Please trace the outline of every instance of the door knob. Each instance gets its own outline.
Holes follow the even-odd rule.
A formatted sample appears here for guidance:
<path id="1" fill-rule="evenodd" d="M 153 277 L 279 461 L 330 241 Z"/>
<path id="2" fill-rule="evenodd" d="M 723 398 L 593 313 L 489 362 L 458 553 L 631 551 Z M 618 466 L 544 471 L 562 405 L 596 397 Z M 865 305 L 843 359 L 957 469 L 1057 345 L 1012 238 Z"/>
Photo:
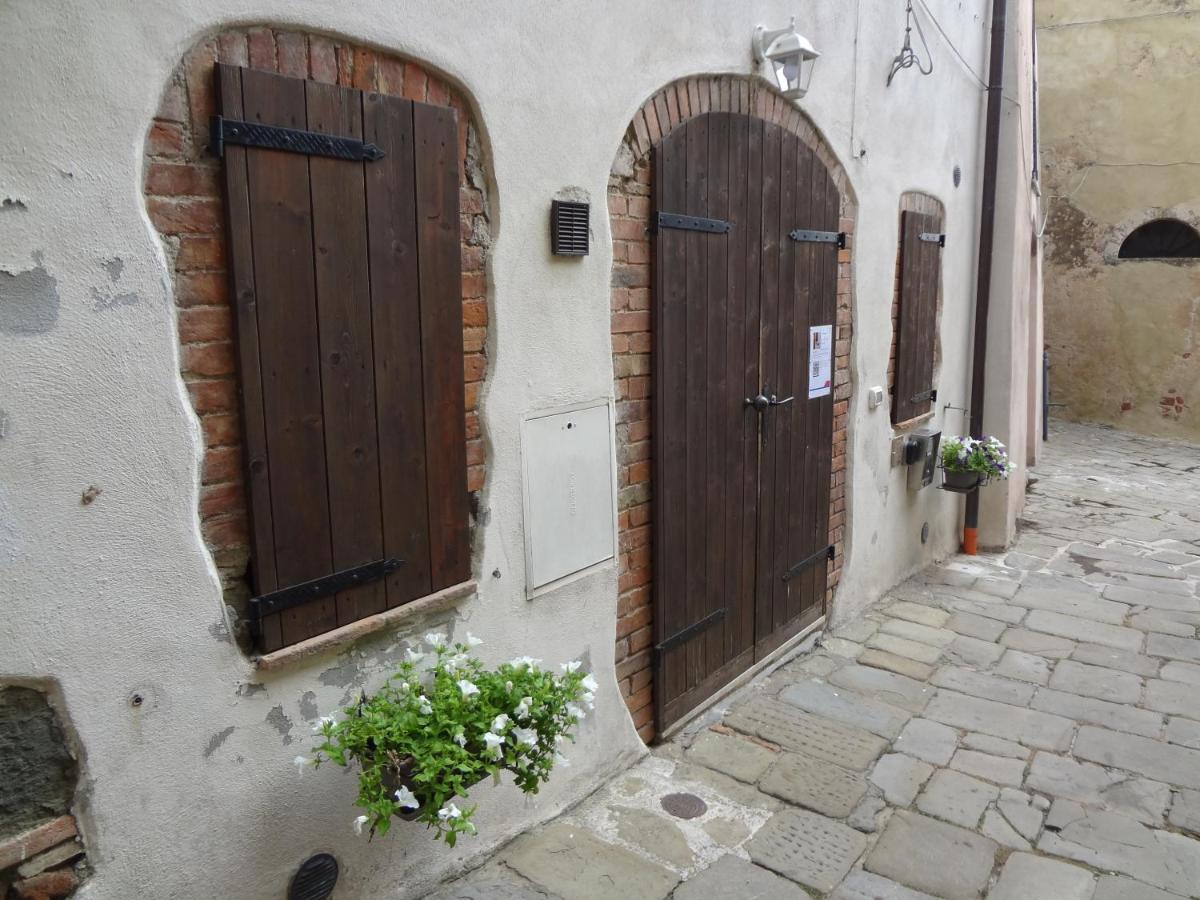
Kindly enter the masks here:
<path id="1" fill-rule="evenodd" d="M 766 410 L 769 406 L 773 405 L 773 398 L 769 398 L 761 393 L 752 399 L 747 397 L 744 401 L 744 406 L 753 406 L 756 411 L 760 413 Z"/>
<path id="2" fill-rule="evenodd" d="M 794 395 L 781 400 L 774 395 L 772 395 L 769 400 L 769 406 L 780 406 L 788 404 L 794 400 Z"/>

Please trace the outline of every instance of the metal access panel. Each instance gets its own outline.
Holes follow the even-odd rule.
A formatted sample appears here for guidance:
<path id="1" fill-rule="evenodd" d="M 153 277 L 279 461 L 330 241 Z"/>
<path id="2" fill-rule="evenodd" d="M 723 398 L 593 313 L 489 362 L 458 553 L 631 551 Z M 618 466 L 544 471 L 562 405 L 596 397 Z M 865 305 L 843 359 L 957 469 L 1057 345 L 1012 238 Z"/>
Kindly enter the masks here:
<path id="1" fill-rule="evenodd" d="M 614 451 L 610 402 L 600 401 L 528 416 L 522 424 L 527 594 L 532 597 L 588 573 L 594 567 L 614 557 L 616 541 Z"/>

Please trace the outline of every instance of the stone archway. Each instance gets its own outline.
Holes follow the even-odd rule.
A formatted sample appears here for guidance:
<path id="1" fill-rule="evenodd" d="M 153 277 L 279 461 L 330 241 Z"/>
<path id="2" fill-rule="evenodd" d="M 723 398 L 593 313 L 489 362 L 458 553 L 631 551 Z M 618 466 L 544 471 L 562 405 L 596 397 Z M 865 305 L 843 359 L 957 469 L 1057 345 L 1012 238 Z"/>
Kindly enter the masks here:
<path id="1" fill-rule="evenodd" d="M 675 81 L 648 99 L 634 117 L 619 148 L 609 180 L 608 202 L 613 241 L 612 304 L 612 348 L 617 409 L 619 574 L 615 659 L 619 685 L 639 734 L 648 742 L 655 734 L 652 664 L 654 637 L 652 582 L 652 435 L 651 415 L 653 343 L 652 326 L 652 247 L 650 233 L 652 206 L 651 150 L 662 138 L 690 119 L 711 112 L 746 113 L 796 135 L 827 168 L 842 198 L 839 230 L 853 235 L 856 207 L 846 174 L 827 144 L 800 110 L 756 79 L 733 76 L 702 76 Z M 846 436 L 850 390 L 851 290 L 850 247 L 838 251 L 835 343 L 834 347 L 832 461 L 828 538 L 836 553 L 827 573 L 827 604 L 840 577 L 845 529 Z"/>

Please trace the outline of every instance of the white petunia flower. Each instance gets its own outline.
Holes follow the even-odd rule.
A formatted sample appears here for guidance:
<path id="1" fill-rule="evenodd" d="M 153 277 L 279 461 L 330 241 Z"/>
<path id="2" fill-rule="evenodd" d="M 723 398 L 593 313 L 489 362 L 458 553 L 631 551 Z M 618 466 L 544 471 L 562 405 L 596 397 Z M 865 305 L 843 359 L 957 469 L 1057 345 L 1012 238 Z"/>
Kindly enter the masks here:
<path id="1" fill-rule="evenodd" d="M 465 747 L 467 741 L 463 730 L 460 726 L 452 739 L 461 747 Z"/>
<path id="2" fill-rule="evenodd" d="M 406 660 L 414 665 L 419 664 L 427 655 L 412 648 L 408 648 L 406 651 Z"/>
<path id="3" fill-rule="evenodd" d="M 316 766 L 316 760 L 302 755 L 298 755 L 294 759 L 292 764 L 296 766 L 298 773 L 302 774 L 306 768 Z"/>
<path id="4" fill-rule="evenodd" d="M 568 703 L 566 707 L 567 714 L 579 720 L 584 719 L 586 715 L 585 711 L 573 703 Z"/>
<path id="5" fill-rule="evenodd" d="M 505 686 L 506 692 L 511 693 L 513 689 L 513 683 L 510 681 L 506 681 Z"/>
<path id="6" fill-rule="evenodd" d="M 461 691 L 464 699 L 466 699 L 479 693 L 479 688 L 469 680 L 464 679 L 458 681 L 457 684 Z"/>
<path id="7" fill-rule="evenodd" d="M 581 684 L 585 691 L 590 693 L 594 693 L 598 691 L 598 684 L 591 673 L 589 673 L 582 679 Z"/>
<path id="8" fill-rule="evenodd" d="M 514 658 L 509 664 L 516 668 L 524 668 L 537 669 L 543 660 L 537 658 L 533 658 L 528 656 Z"/>
<path id="9" fill-rule="evenodd" d="M 582 700 L 589 710 L 594 709 L 594 693 L 588 692 L 582 695 Z"/>
<path id="10" fill-rule="evenodd" d="M 323 716 L 313 725 L 313 733 L 322 733 L 324 730 L 326 725 L 332 726 L 336 721 L 333 716 Z"/>
<path id="11" fill-rule="evenodd" d="M 495 717 L 491 730 L 498 733 L 508 727 L 510 720 L 508 716 L 502 713 Z"/>
<path id="12" fill-rule="evenodd" d="M 452 801 L 438 811 L 437 815 L 440 820 L 444 822 L 460 818 L 462 813 Z"/>
<path id="13" fill-rule="evenodd" d="M 432 707 L 427 697 L 421 696 L 419 700 L 419 710 L 422 715 L 430 715 L 432 712 Z"/>
<path id="14" fill-rule="evenodd" d="M 532 701 L 532 697 L 523 697 L 514 710 L 514 715 L 518 718 L 524 718 L 528 715 Z"/>
<path id="15" fill-rule="evenodd" d="M 581 667 L 582 663 L 578 660 L 573 660 L 562 664 L 561 665 L 561 669 L 566 673 L 573 673 Z"/>
<path id="16" fill-rule="evenodd" d="M 467 633 L 466 642 L 469 647 L 475 647 L 479 646 L 484 642 L 469 632 Z"/>
<path id="17" fill-rule="evenodd" d="M 494 757 L 500 757 L 500 748 L 504 741 L 503 737 L 489 731 L 484 734 L 483 737 L 487 752 Z"/>
<path id="18" fill-rule="evenodd" d="M 452 673 L 465 665 L 468 660 L 467 654 L 457 653 L 446 658 L 445 663 L 446 670 Z"/>
<path id="19" fill-rule="evenodd" d="M 359 815 L 353 822 L 353 827 L 356 834 L 361 835 L 365 824 L 366 824 L 369 818 L 365 815 Z"/>
<path id="20" fill-rule="evenodd" d="M 515 727 L 512 732 L 519 746 L 522 744 L 531 747 L 536 746 L 538 741 L 538 734 L 536 729 Z"/>
<path id="21" fill-rule="evenodd" d="M 431 648 L 437 648 L 443 646 L 446 640 L 445 635 L 437 632 L 432 632 L 425 635 L 424 640 Z"/>
<path id="22" fill-rule="evenodd" d="M 407 786 L 401 786 L 395 793 L 395 798 L 399 806 L 403 809 L 414 809 L 419 806 L 419 802 L 412 791 Z"/>

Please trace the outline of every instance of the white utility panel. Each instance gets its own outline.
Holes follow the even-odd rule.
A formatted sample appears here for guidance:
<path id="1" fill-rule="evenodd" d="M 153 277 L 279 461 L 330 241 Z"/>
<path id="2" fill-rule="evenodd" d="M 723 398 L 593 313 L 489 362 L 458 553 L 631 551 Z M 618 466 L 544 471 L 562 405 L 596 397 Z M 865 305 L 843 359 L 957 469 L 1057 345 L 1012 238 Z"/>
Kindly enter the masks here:
<path id="1" fill-rule="evenodd" d="M 615 494 L 614 457 L 610 405 L 606 400 L 562 410 L 529 415 L 523 422 L 524 495 L 527 590 L 530 596 L 555 586 L 615 556 Z"/>

